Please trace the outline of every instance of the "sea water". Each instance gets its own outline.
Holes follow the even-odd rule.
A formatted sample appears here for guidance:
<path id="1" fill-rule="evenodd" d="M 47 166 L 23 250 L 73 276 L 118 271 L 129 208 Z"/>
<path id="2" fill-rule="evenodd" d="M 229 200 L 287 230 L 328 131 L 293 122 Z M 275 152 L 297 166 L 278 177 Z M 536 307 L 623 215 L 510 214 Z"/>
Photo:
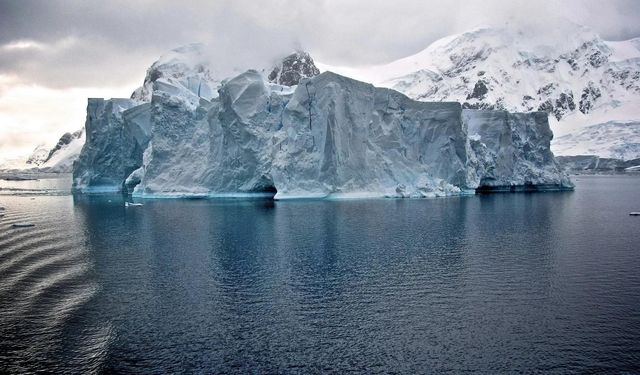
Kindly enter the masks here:
<path id="1" fill-rule="evenodd" d="M 69 179 L 0 182 L 0 280 L 0 373 L 56 372 L 217 373 L 431 373 L 475 371 L 485 373 L 528 373 L 640 372 L 640 217 L 629 216 L 630 211 L 640 211 L 640 178 L 628 176 L 577 176 L 575 192 L 498 194 L 432 199 L 382 199 L 337 201 L 203 200 L 145 200 L 142 207 L 125 207 L 122 195 L 78 196 L 67 195 Z M 12 228 L 12 223 L 33 223 L 32 228 Z"/>

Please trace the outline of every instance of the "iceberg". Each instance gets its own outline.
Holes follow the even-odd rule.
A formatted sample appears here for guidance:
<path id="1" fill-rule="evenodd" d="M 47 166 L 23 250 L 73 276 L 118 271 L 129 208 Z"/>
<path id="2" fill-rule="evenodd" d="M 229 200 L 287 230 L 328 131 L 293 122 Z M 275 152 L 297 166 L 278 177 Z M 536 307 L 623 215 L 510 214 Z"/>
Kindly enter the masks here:
<path id="1" fill-rule="evenodd" d="M 216 95 L 202 96 L 181 84 L 159 79 L 146 86 L 144 95 L 151 95 L 148 102 L 137 99 L 89 99 L 86 124 L 86 143 L 74 168 L 74 190 L 80 192 L 123 191 L 139 197 L 200 197 L 263 196 L 276 198 L 433 197 L 473 193 L 477 191 L 558 190 L 572 189 L 573 185 L 550 151 L 551 132 L 546 112 L 510 113 L 503 111 L 463 110 L 461 103 L 415 101 L 392 89 L 381 88 L 330 72 L 300 79 L 296 86 L 288 86 L 270 79 L 262 72 L 250 70 L 222 82 Z"/>

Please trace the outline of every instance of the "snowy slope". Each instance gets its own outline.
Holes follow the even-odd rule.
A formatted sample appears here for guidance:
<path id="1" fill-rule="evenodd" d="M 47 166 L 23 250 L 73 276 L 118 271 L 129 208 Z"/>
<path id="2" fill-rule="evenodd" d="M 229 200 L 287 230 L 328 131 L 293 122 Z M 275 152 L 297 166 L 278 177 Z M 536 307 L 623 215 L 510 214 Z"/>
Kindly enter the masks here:
<path id="1" fill-rule="evenodd" d="M 69 173 L 72 171 L 73 163 L 77 158 L 85 141 L 84 128 L 72 133 L 66 133 L 53 143 L 38 145 L 31 154 L 25 157 L 21 157 L 0 163 L 0 170 L 28 170 L 36 172 Z"/>
<path id="2" fill-rule="evenodd" d="M 60 139 L 56 145 L 51 149 L 47 158 L 40 166 L 39 164 L 40 169 L 47 172 L 68 173 L 72 171 L 73 163 L 77 158 L 80 153 L 85 141 L 85 133 L 83 128 L 73 133 L 65 133 Z"/>
<path id="3" fill-rule="evenodd" d="M 490 109 L 504 109 L 515 112 L 539 110 L 549 112 L 552 127 L 556 135 L 568 135 L 586 126 L 615 120 L 621 123 L 628 120 L 640 120 L 640 38 L 616 42 L 605 41 L 588 28 L 566 22 L 548 34 L 542 35 L 526 30 L 507 28 L 482 28 L 441 39 L 417 54 L 384 65 L 355 69 L 318 64 L 322 70 L 329 70 L 398 90 L 416 100 L 433 101 L 460 101 L 465 108 Z"/>
<path id="4" fill-rule="evenodd" d="M 45 162 L 49 155 L 51 147 L 43 143 L 37 146 L 34 150 L 23 163 L 27 165 L 24 167 L 34 167 L 39 166 Z"/>

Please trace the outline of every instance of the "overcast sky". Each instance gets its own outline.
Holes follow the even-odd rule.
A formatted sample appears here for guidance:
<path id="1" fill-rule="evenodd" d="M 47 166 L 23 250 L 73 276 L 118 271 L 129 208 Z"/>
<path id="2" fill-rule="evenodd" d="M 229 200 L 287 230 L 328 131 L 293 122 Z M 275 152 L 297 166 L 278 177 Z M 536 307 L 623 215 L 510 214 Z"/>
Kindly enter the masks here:
<path id="1" fill-rule="evenodd" d="M 622 40 L 640 36 L 640 0 L 536 1 L 532 0 L 474 1 L 420 1 L 393 0 L 379 1 L 318 0 L 305 2 L 301 0 L 246 0 L 170 1 L 130 0 L 124 1 L 58 1 L 0 0 L 0 159 L 29 152 L 39 143 L 59 137 L 63 132 L 77 130 L 83 126 L 86 97 L 127 97 L 143 80 L 146 68 L 164 51 L 190 42 L 203 42 L 215 49 L 214 56 L 227 61 L 260 59 L 297 48 L 308 50 L 316 60 L 335 65 L 366 65 L 386 62 L 418 52 L 439 38 L 479 26 L 501 26 L 506 23 L 533 26 L 542 30 L 550 25 L 549 19 L 565 19 L 591 27 L 607 40 Z"/>

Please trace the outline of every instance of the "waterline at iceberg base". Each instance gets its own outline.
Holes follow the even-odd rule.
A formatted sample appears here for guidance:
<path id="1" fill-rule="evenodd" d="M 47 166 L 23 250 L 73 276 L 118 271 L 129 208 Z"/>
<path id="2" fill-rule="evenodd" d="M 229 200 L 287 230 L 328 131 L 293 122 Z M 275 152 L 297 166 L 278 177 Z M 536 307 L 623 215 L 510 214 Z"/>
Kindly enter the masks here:
<path id="1" fill-rule="evenodd" d="M 546 112 L 510 113 L 503 111 L 463 110 L 459 102 L 417 102 L 396 91 L 377 87 L 329 72 L 300 80 L 297 86 L 290 87 L 271 83 L 259 71 L 249 70 L 221 84 L 217 97 L 202 98 L 197 92 L 163 79 L 154 82 L 150 101 L 135 99 L 89 99 L 86 123 L 86 143 L 73 169 L 74 190 L 81 193 L 104 192 L 126 192 L 139 197 L 190 197 L 271 196 L 276 198 L 432 197 L 494 191 L 567 190 L 574 187 L 550 150 L 551 133 Z"/>

